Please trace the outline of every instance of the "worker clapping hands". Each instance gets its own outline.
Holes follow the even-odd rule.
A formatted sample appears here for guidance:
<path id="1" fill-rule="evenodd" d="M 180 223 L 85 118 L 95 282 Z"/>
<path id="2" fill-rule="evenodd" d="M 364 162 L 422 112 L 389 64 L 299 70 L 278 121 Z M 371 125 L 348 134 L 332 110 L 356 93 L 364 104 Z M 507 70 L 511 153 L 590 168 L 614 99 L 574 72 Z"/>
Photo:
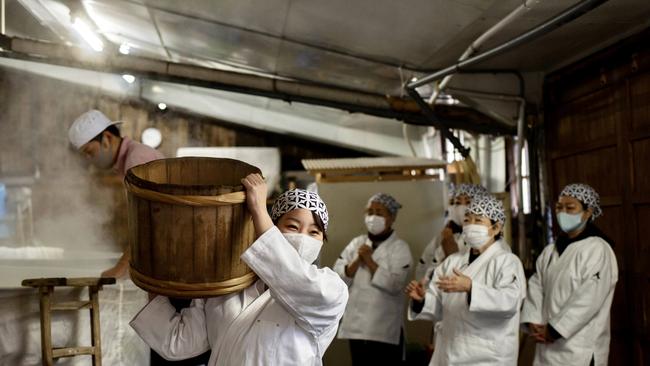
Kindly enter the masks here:
<path id="1" fill-rule="evenodd" d="M 465 275 L 457 269 L 453 270 L 454 275 L 448 276 L 441 276 L 435 285 L 444 292 L 470 292 L 472 283 L 471 278 Z M 420 281 L 411 281 L 404 291 L 413 301 L 423 301 L 425 296 L 426 290 L 425 285 L 427 281 L 424 279 Z"/>

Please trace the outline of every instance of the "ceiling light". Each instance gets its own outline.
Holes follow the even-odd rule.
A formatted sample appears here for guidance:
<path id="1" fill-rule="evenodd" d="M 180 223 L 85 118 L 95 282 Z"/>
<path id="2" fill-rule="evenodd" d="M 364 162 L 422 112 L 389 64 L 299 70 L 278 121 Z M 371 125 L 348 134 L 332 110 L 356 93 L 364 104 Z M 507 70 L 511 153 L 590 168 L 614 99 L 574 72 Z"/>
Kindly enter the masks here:
<path id="1" fill-rule="evenodd" d="M 83 20 L 77 17 L 73 23 L 73 27 L 88 44 L 94 51 L 99 52 L 103 52 L 104 45 L 100 38 L 93 32 Z"/>
<path id="2" fill-rule="evenodd" d="M 130 48 L 131 48 L 129 44 L 125 43 L 124 43 L 119 46 L 119 53 L 126 55 L 128 55 L 130 52 Z"/>
<path id="3" fill-rule="evenodd" d="M 134 83 L 136 79 L 135 76 L 128 74 L 123 74 L 122 77 L 126 82 L 130 84 Z"/>
<path id="4" fill-rule="evenodd" d="M 158 106 L 159 109 L 162 110 L 166 110 L 167 106 L 165 103 L 159 103 Z"/>
<path id="5" fill-rule="evenodd" d="M 142 132 L 141 139 L 142 143 L 149 146 L 153 148 L 157 148 L 161 143 L 162 139 L 162 135 L 159 129 L 152 127 L 146 129 Z"/>

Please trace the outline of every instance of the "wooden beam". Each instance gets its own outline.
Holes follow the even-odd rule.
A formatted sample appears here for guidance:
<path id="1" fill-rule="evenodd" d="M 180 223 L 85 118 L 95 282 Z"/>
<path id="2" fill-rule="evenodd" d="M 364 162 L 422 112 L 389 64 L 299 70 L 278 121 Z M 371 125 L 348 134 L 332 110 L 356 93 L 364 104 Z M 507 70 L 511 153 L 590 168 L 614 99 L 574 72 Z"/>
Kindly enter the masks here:
<path id="1" fill-rule="evenodd" d="M 72 357 L 80 355 L 92 355 L 94 352 L 94 347 L 72 347 L 70 348 L 54 348 L 52 351 L 53 358 Z"/>

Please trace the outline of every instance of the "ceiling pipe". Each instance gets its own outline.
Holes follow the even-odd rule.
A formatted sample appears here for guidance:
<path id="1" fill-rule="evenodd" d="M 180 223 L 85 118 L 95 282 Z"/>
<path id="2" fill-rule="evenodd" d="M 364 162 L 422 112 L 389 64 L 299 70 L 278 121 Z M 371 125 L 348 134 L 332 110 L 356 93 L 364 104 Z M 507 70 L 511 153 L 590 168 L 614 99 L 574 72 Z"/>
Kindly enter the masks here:
<path id="1" fill-rule="evenodd" d="M 431 123 L 441 125 L 440 129 L 442 134 L 450 141 L 463 157 L 468 157 L 470 149 L 463 146 L 461 142 L 449 131 L 449 126 L 444 125 L 437 117 L 431 106 L 422 99 L 416 88 L 442 79 L 448 76 L 459 72 L 468 67 L 476 64 L 503 53 L 520 45 L 538 38 L 564 25 L 594 9 L 609 0 L 584 0 L 579 3 L 569 8 L 530 30 L 518 36 L 491 49 L 462 61 L 412 82 L 408 83 L 405 87 L 406 91 L 416 102 L 422 109 L 422 113 L 426 116 L 431 119 Z"/>
<path id="2" fill-rule="evenodd" d="M 325 85 L 293 80 L 282 80 L 269 77 L 218 70 L 194 65 L 176 63 L 130 55 L 112 54 L 100 54 L 75 47 L 71 47 L 42 41 L 25 39 L 14 37 L 0 36 L 0 46 L 7 52 L 0 52 L 0 57 L 6 57 L 104 72 L 121 74 L 126 73 L 154 80 L 165 81 L 285 100 L 289 102 L 299 102 L 335 108 L 403 121 L 410 124 L 425 126 L 431 126 L 431 122 L 421 114 L 420 109 L 413 100 L 399 98 Z M 461 117 L 439 117 L 440 120 L 455 128 L 481 133 L 505 135 L 514 135 L 516 130 L 497 124 L 486 116 L 465 107 Z M 501 71 L 490 70 L 485 73 L 493 73 Z M 463 107 L 453 107 L 460 111 Z M 503 71 L 508 74 L 513 71 Z"/>
<path id="3" fill-rule="evenodd" d="M 455 74 L 464 69 L 510 50 L 524 43 L 538 38 L 568 23 L 594 9 L 609 0 L 584 0 L 579 3 L 571 7 L 534 28 L 514 38 L 491 49 L 462 61 L 410 83 L 405 87 L 412 89 L 437 81 L 449 75 Z"/>
<path id="4" fill-rule="evenodd" d="M 478 51 L 485 42 L 497 33 L 531 9 L 541 1 L 539 0 L 524 0 L 524 2 L 505 17 L 495 24 L 470 44 L 460 57 L 457 62 L 461 62 L 466 60 L 473 54 Z M 435 101 L 443 90 L 445 89 L 453 76 L 454 75 L 447 75 L 438 83 L 434 84 L 433 92 L 428 101 L 429 104 L 434 105 Z"/>

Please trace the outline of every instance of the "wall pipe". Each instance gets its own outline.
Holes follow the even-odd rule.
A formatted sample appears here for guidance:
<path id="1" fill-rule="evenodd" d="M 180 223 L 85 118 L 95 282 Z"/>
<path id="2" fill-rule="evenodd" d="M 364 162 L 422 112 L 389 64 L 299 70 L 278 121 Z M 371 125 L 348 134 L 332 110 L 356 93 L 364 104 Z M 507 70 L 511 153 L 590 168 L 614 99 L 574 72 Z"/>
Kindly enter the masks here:
<path id="1" fill-rule="evenodd" d="M 490 93 L 460 89 L 448 88 L 449 92 L 456 95 L 464 95 L 475 98 L 513 102 L 518 103 L 517 128 L 517 136 L 514 160 L 517 191 L 517 217 L 518 225 L 517 252 L 524 263 L 528 256 L 528 252 L 526 243 L 525 220 L 523 209 L 523 181 L 521 169 L 522 169 L 522 156 L 526 132 L 525 114 L 526 106 L 526 101 L 523 97 L 514 95 Z"/>
<path id="2" fill-rule="evenodd" d="M 5 24 L 6 16 L 6 7 L 5 0 L 0 0 L 0 34 L 5 35 L 6 31 L 6 22 Z"/>
<path id="3" fill-rule="evenodd" d="M 486 60 L 503 53 L 524 43 L 538 38 L 564 25 L 594 9 L 609 0 L 584 0 L 579 3 L 562 12 L 532 29 L 518 36 L 491 49 L 462 61 L 412 82 L 407 85 L 407 89 L 414 89 L 423 85 L 431 83 L 458 72 L 458 71 Z"/>
<path id="4" fill-rule="evenodd" d="M 519 105 L 519 109 L 517 125 L 517 146 L 515 149 L 515 160 L 514 158 L 516 172 L 517 194 L 518 210 L 517 214 L 518 226 L 518 232 L 517 251 L 523 262 L 526 262 L 528 256 L 528 252 L 526 246 L 525 218 L 523 210 L 523 189 L 522 166 L 522 155 L 524 146 L 525 132 L 525 112 L 526 104 L 525 100 L 522 100 Z"/>

